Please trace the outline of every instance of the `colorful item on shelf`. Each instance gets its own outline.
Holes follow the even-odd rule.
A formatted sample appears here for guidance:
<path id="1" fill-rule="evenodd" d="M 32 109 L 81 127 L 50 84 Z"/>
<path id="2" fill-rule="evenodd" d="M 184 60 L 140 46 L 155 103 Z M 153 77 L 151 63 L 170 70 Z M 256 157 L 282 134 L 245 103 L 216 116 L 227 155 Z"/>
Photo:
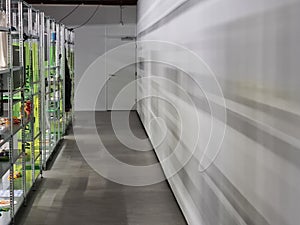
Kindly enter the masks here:
<path id="1" fill-rule="evenodd" d="M 56 41 L 56 34 L 57 33 L 53 32 L 51 34 L 51 41 Z"/>
<path id="2" fill-rule="evenodd" d="M 4 199 L 0 200 L 0 207 L 9 207 L 10 205 L 10 200 L 2 200 Z"/>
<path id="3" fill-rule="evenodd" d="M 17 117 L 13 117 L 13 122 L 15 125 L 19 125 L 21 122 L 22 121 L 18 118 Z"/>
<path id="4" fill-rule="evenodd" d="M 7 150 L 1 150 L 0 153 L 0 162 L 5 162 L 9 161 L 9 151 Z"/>
<path id="5" fill-rule="evenodd" d="M 14 180 L 15 180 L 22 177 L 22 176 L 21 172 L 15 172 L 14 175 Z M 10 181 L 11 177 L 11 176 L 9 176 L 8 178 Z"/>
<path id="6" fill-rule="evenodd" d="M 31 112 L 31 107 L 32 109 L 31 105 L 31 101 L 29 100 L 27 101 L 26 101 L 24 109 L 28 119 L 30 118 Z"/>
<path id="7" fill-rule="evenodd" d="M 10 124 L 9 119 L 10 118 L 0 118 L 0 125 L 9 125 Z"/>
<path id="8" fill-rule="evenodd" d="M 10 207 L 10 200 L 8 199 L 4 199 L 0 200 L 0 208 L 2 208 L 1 212 L 2 211 L 5 211 L 3 212 L 9 211 Z M 14 201 L 14 205 L 18 204 L 16 203 L 18 202 Z"/>
<path id="9" fill-rule="evenodd" d="M 6 212 L 10 211 L 10 207 L 3 207 L 5 208 L 0 208 L 0 212 L 5 212 Z M 0 217 L 2 214 L 0 213 Z"/>
<path id="10" fill-rule="evenodd" d="M 6 125 L 4 126 L 10 125 L 10 119 L 8 118 L 2 118 L 4 117 L 0 118 L 0 130 L 5 128 L 1 128 L 1 124 L 2 126 Z M 13 119 L 13 124 L 18 125 L 21 123 L 21 120 L 18 118 L 14 116 Z"/>

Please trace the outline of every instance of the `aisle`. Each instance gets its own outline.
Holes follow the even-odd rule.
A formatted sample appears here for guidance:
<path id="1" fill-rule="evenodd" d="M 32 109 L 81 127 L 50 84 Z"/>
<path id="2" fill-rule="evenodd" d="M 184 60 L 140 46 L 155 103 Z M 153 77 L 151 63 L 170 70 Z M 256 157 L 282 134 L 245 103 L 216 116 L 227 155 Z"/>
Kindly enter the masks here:
<path id="1" fill-rule="evenodd" d="M 55 162 L 51 170 L 47 171 L 44 176 L 45 176 L 32 201 L 21 215 L 21 221 L 17 221 L 16 225 L 128 225 L 182 225 L 186 223 L 174 198 L 166 182 L 146 187 L 130 187 L 114 183 L 102 177 L 89 167 L 82 156 L 75 141 L 74 134 L 67 136 L 62 149 Z M 148 165 L 157 162 L 154 152 L 140 152 L 129 150 L 117 140 L 113 132 L 110 122 L 110 113 L 106 112 L 98 112 L 96 118 L 98 131 L 106 146 L 109 150 L 123 161 L 135 165 Z M 74 126 L 79 127 L 83 132 L 89 132 L 89 128 L 92 120 L 90 113 L 81 113 L 76 116 L 76 122 Z M 133 131 L 139 137 L 146 137 L 141 124 L 135 112 L 130 114 L 130 124 Z M 121 111 L 119 114 L 121 121 L 124 115 Z M 124 154 L 119 154 L 121 150 Z"/>

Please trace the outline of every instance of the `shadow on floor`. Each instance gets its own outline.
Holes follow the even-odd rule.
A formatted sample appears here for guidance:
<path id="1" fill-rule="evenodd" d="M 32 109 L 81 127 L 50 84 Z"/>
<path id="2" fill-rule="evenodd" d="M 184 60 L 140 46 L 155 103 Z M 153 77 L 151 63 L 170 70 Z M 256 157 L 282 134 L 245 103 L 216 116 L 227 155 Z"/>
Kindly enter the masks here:
<path id="1" fill-rule="evenodd" d="M 18 215 L 17 225 L 110 225 L 180 225 L 187 224 L 169 187 L 167 182 L 163 182 L 149 186 L 141 187 L 134 187 L 118 184 L 110 181 L 104 178 L 94 171 L 86 162 L 82 156 L 74 139 L 73 133 L 71 132 L 65 139 L 61 150 L 51 170 L 45 172 L 43 180 L 39 182 L 37 191 L 33 193 L 26 207 Z M 109 118 L 111 114 L 108 112 L 96 112 L 96 121 L 98 132 L 100 136 L 106 136 L 106 141 L 105 145 L 114 156 L 127 163 L 135 165 L 146 165 L 158 162 L 154 151 L 149 151 L 141 153 L 130 149 L 117 140 L 112 128 Z M 148 138 L 136 113 L 132 112 L 129 118 L 131 128 L 138 137 L 143 138 Z M 84 130 L 90 126 L 90 113 L 81 113 L 76 119 L 74 126 L 78 126 Z M 122 119 L 122 112 L 119 119 Z"/>

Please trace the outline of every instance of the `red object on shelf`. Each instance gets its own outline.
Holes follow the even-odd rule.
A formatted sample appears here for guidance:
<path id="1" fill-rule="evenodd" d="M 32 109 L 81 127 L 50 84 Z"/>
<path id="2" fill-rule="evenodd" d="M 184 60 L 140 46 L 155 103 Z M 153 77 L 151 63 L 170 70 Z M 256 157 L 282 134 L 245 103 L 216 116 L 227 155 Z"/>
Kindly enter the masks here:
<path id="1" fill-rule="evenodd" d="M 26 114 L 27 114 L 27 117 L 30 118 L 31 112 L 31 103 L 28 99 L 28 101 L 26 101 L 24 109 Z"/>

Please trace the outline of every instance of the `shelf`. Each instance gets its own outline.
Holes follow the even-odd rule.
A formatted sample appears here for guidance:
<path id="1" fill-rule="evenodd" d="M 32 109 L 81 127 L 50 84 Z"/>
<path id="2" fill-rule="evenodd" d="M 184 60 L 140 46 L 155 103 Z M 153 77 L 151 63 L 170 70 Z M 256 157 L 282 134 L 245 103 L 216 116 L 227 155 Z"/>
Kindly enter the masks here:
<path id="1" fill-rule="evenodd" d="M 50 109 L 47 110 L 48 113 L 54 113 L 58 111 L 59 110 L 59 106 L 58 108 Z M 50 119 L 52 119 L 51 117 Z"/>
<path id="2" fill-rule="evenodd" d="M 0 225 L 9 225 L 11 221 L 10 215 L 10 211 L 6 212 L 1 212 L 2 216 L 0 218 Z"/>
<path id="3" fill-rule="evenodd" d="M 38 35 L 30 35 L 29 38 L 33 39 L 37 39 L 36 40 L 40 38 Z"/>
<path id="4" fill-rule="evenodd" d="M 8 190 L 0 190 L 0 198 L 9 198 L 10 196 L 10 191 Z M 23 190 L 14 190 L 14 197 L 17 198 L 21 198 L 23 195 Z M 19 183 L 17 182 L 19 181 L 15 180 L 16 183 Z"/>
<path id="5" fill-rule="evenodd" d="M 26 32 L 24 32 L 24 34 L 26 37 L 27 38 L 26 41 L 34 39 L 35 40 L 41 38 L 37 35 L 33 34 L 29 34 Z"/>
<path id="6" fill-rule="evenodd" d="M 2 178 L 7 172 L 8 171 L 10 170 L 11 166 L 11 162 L 9 161 L 7 162 L 0 162 L 0 178 Z M 19 152 L 19 150 L 14 150 L 13 153 L 13 163 L 14 163 L 19 159 L 21 158 L 22 154 L 22 153 Z"/>
<path id="7" fill-rule="evenodd" d="M 48 67 L 45 68 L 49 69 L 56 69 L 61 67 L 59 66 L 52 66 Z"/>
<path id="8" fill-rule="evenodd" d="M 22 88 L 18 88 L 20 89 L 16 89 L 12 91 L 12 95 L 15 95 L 21 92 L 23 92 L 24 89 Z M 0 90 L 0 93 L 3 93 L 4 97 L 5 95 L 7 99 L 9 97 L 7 97 L 9 94 L 8 90 Z"/>
<path id="9" fill-rule="evenodd" d="M 62 82 L 60 81 L 49 81 L 50 86 L 51 85 L 60 84 Z"/>
<path id="10" fill-rule="evenodd" d="M 8 68 L 0 68 L 0 74 L 5 74 L 10 73 L 10 69 Z"/>
<path id="11" fill-rule="evenodd" d="M 21 66 L 16 66 L 11 69 L 9 68 L 0 68 L 0 73 L 1 75 L 11 73 L 11 70 L 14 72 L 22 70 L 24 68 Z"/>
<path id="12" fill-rule="evenodd" d="M 11 34 L 14 35 L 18 35 L 19 37 L 20 33 L 19 31 L 12 31 Z"/>
<path id="13" fill-rule="evenodd" d="M 38 139 L 41 135 L 41 132 L 39 132 L 33 139 L 31 138 L 25 138 L 24 142 L 33 142 Z M 18 141 L 20 142 L 23 141 L 19 139 Z"/>
<path id="14" fill-rule="evenodd" d="M 0 26 L 0 32 L 10 32 L 10 29 L 6 27 Z"/>
<path id="15" fill-rule="evenodd" d="M 14 66 L 12 70 L 13 70 L 13 72 L 19 71 L 23 69 L 23 66 Z"/>
<path id="16" fill-rule="evenodd" d="M 7 142 L 23 128 L 22 124 L 18 124 L 20 125 L 13 125 L 13 131 L 11 132 L 10 126 L 6 128 L 6 130 L 4 132 L 0 133 L 0 138 L 1 136 L 2 142 L 0 143 L 0 147 L 4 145 Z M 26 127 L 31 120 L 29 120 L 24 123 L 24 127 Z"/>
<path id="17" fill-rule="evenodd" d="M 32 82 L 31 85 L 41 84 L 40 83 L 40 81 L 34 81 L 36 82 Z"/>
<path id="18" fill-rule="evenodd" d="M 2 133 L 0 133 L 0 136 L 3 141 L 0 143 L 0 147 L 2 146 L 14 136 L 14 134 L 18 133 L 22 128 L 22 127 L 21 123 L 20 125 L 13 125 L 13 132 L 11 132 L 10 126 L 5 128 L 7 129 Z"/>
<path id="19" fill-rule="evenodd" d="M 40 92 L 39 92 L 32 94 L 32 96 L 35 96 L 40 95 Z"/>
<path id="20" fill-rule="evenodd" d="M 14 99 L 13 101 L 13 105 L 15 105 L 21 102 L 23 101 L 20 99 L 16 100 L 18 99 Z M 0 103 L 8 104 L 8 102 L 9 104 L 8 99 L 5 99 L 1 101 L 0 99 Z"/>

